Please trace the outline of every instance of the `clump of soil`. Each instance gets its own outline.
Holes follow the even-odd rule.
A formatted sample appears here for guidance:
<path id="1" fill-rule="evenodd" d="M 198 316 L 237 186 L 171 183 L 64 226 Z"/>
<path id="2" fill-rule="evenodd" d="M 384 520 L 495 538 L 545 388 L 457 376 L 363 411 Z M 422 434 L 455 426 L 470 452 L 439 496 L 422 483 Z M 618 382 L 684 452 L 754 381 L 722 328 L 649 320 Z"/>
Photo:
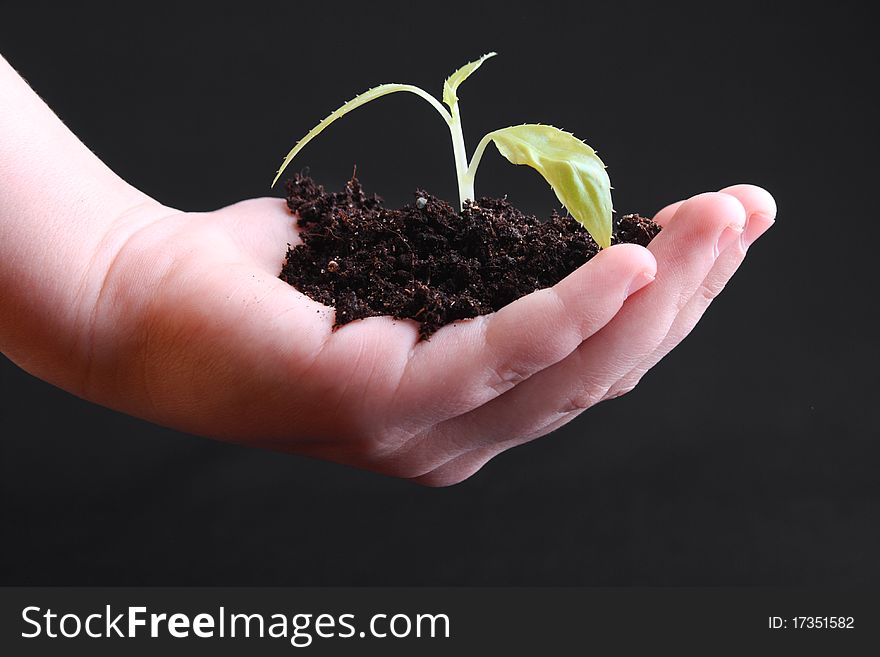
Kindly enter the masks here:
<path id="1" fill-rule="evenodd" d="M 554 212 L 547 220 L 524 214 L 504 199 L 482 198 L 461 210 L 419 189 L 414 193 L 414 202 L 399 209 L 384 208 L 380 196 L 365 194 L 354 176 L 341 192 L 327 193 L 308 176 L 298 175 L 286 184 L 288 208 L 299 216 L 302 244 L 290 248 L 280 277 L 311 298 L 336 309 L 336 326 L 366 317 L 383 315 L 414 319 L 420 323 L 420 337 L 425 340 L 439 328 L 454 321 L 496 311 L 507 304 L 538 289 L 550 287 L 593 257 L 599 249 L 586 230 L 572 218 Z M 646 245 L 661 229 L 652 220 L 627 214 L 614 220 L 612 242 Z"/>

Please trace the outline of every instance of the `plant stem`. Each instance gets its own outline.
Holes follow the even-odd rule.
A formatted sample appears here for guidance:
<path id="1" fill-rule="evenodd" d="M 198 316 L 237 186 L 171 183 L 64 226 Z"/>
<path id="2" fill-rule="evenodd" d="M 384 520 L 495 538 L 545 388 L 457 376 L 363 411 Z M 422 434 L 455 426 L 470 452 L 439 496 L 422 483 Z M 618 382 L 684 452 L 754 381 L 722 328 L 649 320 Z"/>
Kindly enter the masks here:
<path id="1" fill-rule="evenodd" d="M 476 171 L 482 156 L 487 146 L 492 139 L 494 133 L 489 133 L 482 138 L 477 147 L 473 155 L 469 166 L 467 166 L 464 174 L 459 176 L 459 183 L 460 187 L 469 190 L 470 196 L 469 198 L 473 199 L 474 189 L 474 182 Z"/>
<path id="2" fill-rule="evenodd" d="M 463 210 L 465 201 L 470 200 L 474 200 L 474 195 L 473 176 L 468 177 L 468 166 L 467 155 L 461 123 L 460 113 L 457 102 L 451 107 L 451 118 L 448 122 L 451 134 L 459 192 L 461 209 Z"/>

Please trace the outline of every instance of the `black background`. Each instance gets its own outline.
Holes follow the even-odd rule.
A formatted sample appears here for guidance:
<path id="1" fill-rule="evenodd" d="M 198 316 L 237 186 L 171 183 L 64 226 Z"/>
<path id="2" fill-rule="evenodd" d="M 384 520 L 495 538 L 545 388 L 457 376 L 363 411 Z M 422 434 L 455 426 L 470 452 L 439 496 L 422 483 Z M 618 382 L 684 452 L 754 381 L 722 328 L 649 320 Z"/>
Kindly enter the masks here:
<path id="1" fill-rule="evenodd" d="M 138 4 L 2 3 L 1 51 L 81 138 L 121 175 L 170 206 L 201 211 L 265 193 L 278 163 L 296 139 L 343 100 L 378 82 L 412 82 L 438 94 L 445 74 L 492 48 L 500 53 L 460 90 L 469 145 L 490 129 L 531 120 L 562 126 L 596 146 L 609 166 L 617 210 L 650 213 L 679 198 L 741 181 L 762 184 L 777 197 L 780 218 L 690 338 L 624 399 L 601 405 L 552 436 L 504 454 L 459 487 L 435 490 L 321 462 L 227 445 L 166 430 L 78 400 L 0 361 L 0 488 L 2 492 L 0 580 L 3 584 L 746 585 L 880 585 L 880 502 L 876 298 L 877 77 L 878 56 L 868 2 L 825 5 L 732 2 L 694 5 L 634 2 L 510 3 L 363 3 L 334 2 Z M 429 107 L 411 96 L 392 96 L 358 111 L 323 134 L 300 156 L 314 176 L 335 188 L 347 178 L 355 161 L 364 184 L 393 203 L 404 202 L 418 185 L 452 199 L 456 191 L 448 132 Z M 503 195 L 530 211 L 547 212 L 556 201 L 538 176 L 489 153 L 477 179 L 478 193 Z"/>

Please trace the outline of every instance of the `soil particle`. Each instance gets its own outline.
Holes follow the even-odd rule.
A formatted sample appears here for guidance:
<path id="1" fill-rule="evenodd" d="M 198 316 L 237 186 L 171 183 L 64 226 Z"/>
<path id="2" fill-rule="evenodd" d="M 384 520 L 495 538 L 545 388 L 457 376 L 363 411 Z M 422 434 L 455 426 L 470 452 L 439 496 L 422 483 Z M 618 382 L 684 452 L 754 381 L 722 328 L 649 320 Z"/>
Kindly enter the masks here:
<path id="1" fill-rule="evenodd" d="M 287 205 L 298 217 L 302 243 L 289 249 L 280 277 L 312 299 L 336 309 L 336 327 L 364 317 L 386 315 L 419 321 L 421 339 L 427 339 L 439 328 L 454 321 L 494 312 L 507 304 L 538 289 L 550 287 L 593 257 L 599 249 L 586 230 L 572 218 L 555 213 L 544 219 L 525 214 L 503 199 L 483 198 L 468 204 L 462 211 L 420 189 L 414 193 L 414 202 L 398 209 L 384 208 L 381 197 L 366 194 L 354 176 L 341 192 L 327 193 L 308 176 L 298 175 L 286 183 Z M 612 242 L 647 245 L 661 228 L 651 220 L 637 215 L 625 215 L 614 220 Z"/>

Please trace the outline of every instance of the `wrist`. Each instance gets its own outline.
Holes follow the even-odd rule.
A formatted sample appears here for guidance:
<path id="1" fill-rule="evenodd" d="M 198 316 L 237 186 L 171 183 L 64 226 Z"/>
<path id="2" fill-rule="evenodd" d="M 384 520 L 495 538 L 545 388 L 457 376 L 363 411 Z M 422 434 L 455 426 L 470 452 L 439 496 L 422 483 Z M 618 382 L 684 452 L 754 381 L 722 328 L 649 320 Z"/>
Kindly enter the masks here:
<path id="1" fill-rule="evenodd" d="M 0 56 L 0 291 L 0 350 L 27 371 L 76 393 L 83 366 L 83 345 L 108 266 L 134 229 L 162 206 L 120 179 L 80 142 Z"/>

